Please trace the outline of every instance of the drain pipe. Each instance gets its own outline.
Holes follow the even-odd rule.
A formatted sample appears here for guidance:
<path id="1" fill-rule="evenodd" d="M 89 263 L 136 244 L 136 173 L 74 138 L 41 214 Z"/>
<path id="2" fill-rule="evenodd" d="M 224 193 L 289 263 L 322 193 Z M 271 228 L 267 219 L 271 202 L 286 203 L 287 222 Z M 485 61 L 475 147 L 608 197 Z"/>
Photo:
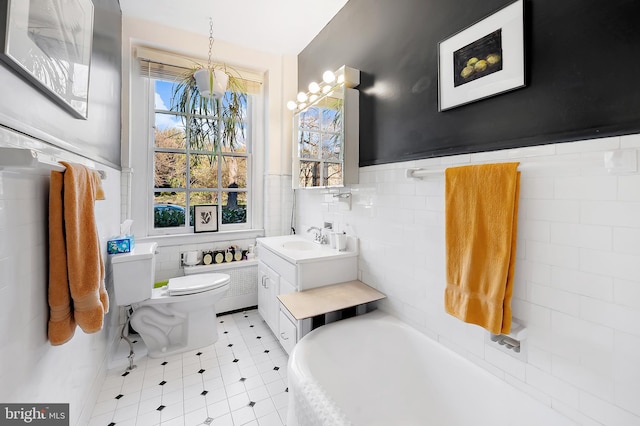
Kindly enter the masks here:
<path id="1" fill-rule="evenodd" d="M 128 343 L 130 348 L 130 352 L 128 357 L 129 361 L 129 367 L 125 370 L 130 371 L 138 367 L 134 363 L 134 357 L 135 355 L 132 341 L 129 339 L 128 335 L 125 335 L 125 331 L 128 327 L 130 323 L 131 314 L 131 306 L 127 306 L 126 311 L 126 320 L 121 330 L 120 337 Z"/>

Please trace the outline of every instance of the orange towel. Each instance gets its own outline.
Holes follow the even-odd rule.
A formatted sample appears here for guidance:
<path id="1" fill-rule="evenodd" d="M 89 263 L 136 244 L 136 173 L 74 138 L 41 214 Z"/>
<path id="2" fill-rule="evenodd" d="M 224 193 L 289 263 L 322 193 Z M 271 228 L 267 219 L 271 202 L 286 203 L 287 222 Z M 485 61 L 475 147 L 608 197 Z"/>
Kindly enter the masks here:
<path id="1" fill-rule="evenodd" d="M 68 341 L 74 334 L 76 323 L 88 334 L 102 330 L 104 316 L 108 311 L 109 303 L 104 284 L 104 265 L 95 222 L 94 205 L 96 199 L 105 199 L 99 176 L 96 172 L 84 166 L 62 162 L 66 169 L 64 173 L 51 172 L 49 211 L 49 292 L 48 296 L 50 311 L 48 330 L 49 339 L 52 345 L 59 345 Z"/>
<path id="2" fill-rule="evenodd" d="M 445 308 L 448 313 L 466 322 L 479 325 L 495 334 L 506 334 L 510 332 L 511 322 L 511 302 L 516 250 L 517 220 L 520 174 L 517 169 L 519 163 L 504 163 L 450 168 L 445 171 L 446 223 L 446 262 L 447 284 L 445 292 Z"/>

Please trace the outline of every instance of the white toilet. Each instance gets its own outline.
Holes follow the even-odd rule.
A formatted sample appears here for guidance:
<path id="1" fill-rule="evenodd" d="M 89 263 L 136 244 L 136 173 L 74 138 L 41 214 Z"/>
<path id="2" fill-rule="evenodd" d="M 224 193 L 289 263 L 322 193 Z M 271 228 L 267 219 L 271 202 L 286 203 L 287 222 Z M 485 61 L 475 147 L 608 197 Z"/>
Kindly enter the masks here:
<path id="1" fill-rule="evenodd" d="M 131 315 L 131 325 L 139 333 L 147 347 L 149 357 L 155 358 L 162 357 L 209 345 L 218 339 L 215 305 L 229 288 L 230 277 L 226 274 L 212 273 L 186 276 L 170 279 L 167 285 L 160 288 L 154 288 L 156 243 L 139 244 L 129 253 L 115 255 L 111 257 L 113 272 L 115 303 L 122 306 L 132 305 L 133 311 Z"/>

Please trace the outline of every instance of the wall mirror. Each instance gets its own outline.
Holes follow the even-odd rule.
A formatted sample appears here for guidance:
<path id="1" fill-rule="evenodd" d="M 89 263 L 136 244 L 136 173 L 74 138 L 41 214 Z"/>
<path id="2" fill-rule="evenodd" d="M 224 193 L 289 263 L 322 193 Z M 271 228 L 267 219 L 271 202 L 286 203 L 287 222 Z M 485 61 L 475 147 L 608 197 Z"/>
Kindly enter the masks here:
<path id="1" fill-rule="evenodd" d="M 309 93 L 298 93 L 298 102 L 290 102 L 289 107 L 295 110 L 293 135 L 295 139 L 293 145 L 293 188 L 317 188 L 340 187 L 358 182 L 359 130 L 359 92 L 354 88 L 359 82 L 359 71 L 347 67 L 343 67 L 333 73 L 334 81 L 325 73 L 323 85 L 311 82 Z"/>

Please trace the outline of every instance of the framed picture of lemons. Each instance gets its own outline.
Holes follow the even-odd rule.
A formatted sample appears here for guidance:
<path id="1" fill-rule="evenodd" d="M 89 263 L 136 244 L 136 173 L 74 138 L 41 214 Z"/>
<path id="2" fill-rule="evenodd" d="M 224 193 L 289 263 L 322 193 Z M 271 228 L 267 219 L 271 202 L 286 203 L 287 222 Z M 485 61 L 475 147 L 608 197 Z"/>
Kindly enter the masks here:
<path id="1" fill-rule="evenodd" d="M 524 33 L 524 0 L 518 0 L 439 43 L 438 58 L 439 112 L 525 86 Z"/>

